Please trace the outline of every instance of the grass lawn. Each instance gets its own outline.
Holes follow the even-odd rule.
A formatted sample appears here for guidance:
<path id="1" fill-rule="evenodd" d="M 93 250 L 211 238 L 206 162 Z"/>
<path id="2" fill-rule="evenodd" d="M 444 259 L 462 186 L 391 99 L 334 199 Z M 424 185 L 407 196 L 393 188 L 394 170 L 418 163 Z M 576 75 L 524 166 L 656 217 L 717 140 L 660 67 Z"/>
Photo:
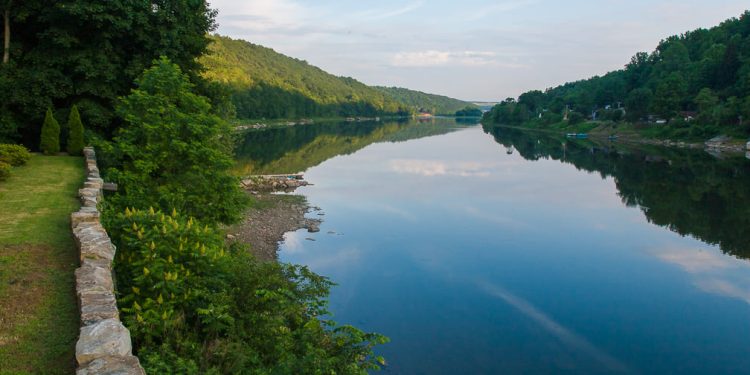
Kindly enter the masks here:
<path id="1" fill-rule="evenodd" d="M 0 182 L 0 375 L 13 374 L 69 374 L 75 371 L 74 348 L 78 333 L 79 323 L 75 293 L 74 271 L 78 264 L 76 248 L 69 228 L 70 214 L 79 208 L 80 204 L 76 196 L 84 178 L 83 158 L 77 157 L 34 155 L 26 166 L 14 168 L 10 179 Z"/>

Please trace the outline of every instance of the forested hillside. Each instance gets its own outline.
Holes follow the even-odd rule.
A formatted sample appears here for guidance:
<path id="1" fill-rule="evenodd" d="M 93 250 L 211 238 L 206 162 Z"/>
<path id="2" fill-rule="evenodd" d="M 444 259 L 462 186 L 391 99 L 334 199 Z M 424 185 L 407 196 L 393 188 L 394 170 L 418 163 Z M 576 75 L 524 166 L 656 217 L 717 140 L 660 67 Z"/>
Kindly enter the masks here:
<path id="1" fill-rule="evenodd" d="M 207 68 L 203 75 L 210 80 L 223 83 L 230 88 L 232 100 L 236 108 L 237 117 L 246 119 L 345 116 L 367 116 L 405 114 L 409 112 L 401 104 L 387 95 L 351 78 L 334 76 L 304 61 L 288 57 L 270 49 L 241 40 L 216 35 L 211 37 L 212 42 L 209 48 L 209 53 L 199 60 Z"/>
<path id="2" fill-rule="evenodd" d="M 571 125 L 589 120 L 605 120 L 611 122 L 625 122 L 660 128 L 650 133 L 660 137 L 704 139 L 720 133 L 741 137 L 750 136 L 750 12 L 746 12 L 738 18 L 732 18 L 711 29 L 699 29 L 664 39 L 653 52 L 636 54 L 624 68 L 602 76 L 569 83 L 542 91 L 525 92 L 517 100 L 509 97 L 485 116 L 485 122 L 542 127 L 556 125 L 565 122 Z"/>
<path id="3" fill-rule="evenodd" d="M 384 87 L 376 86 L 375 88 L 407 106 L 414 111 L 422 110 L 437 115 L 453 115 L 458 111 L 465 109 L 467 107 L 475 107 L 473 104 L 441 95 L 436 95 L 408 89 L 395 87 Z"/>

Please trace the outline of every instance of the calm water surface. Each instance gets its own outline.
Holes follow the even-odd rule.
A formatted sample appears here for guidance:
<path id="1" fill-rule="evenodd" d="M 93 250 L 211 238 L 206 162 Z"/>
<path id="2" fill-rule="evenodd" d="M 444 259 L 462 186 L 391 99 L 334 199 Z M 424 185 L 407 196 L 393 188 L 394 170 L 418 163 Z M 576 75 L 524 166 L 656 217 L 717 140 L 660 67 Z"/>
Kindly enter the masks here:
<path id="1" fill-rule="evenodd" d="M 460 125 L 450 119 L 431 123 L 327 124 L 251 133 L 241 148 L 240 165 L 246 172 L 303 172 L 313 185 L 296 191 L 324 211 L 321 233 L 296 232 L 287 234 L 279 255 L 282 261 L 306 265 L 340 284 L 332 290 L 330 308 L 336 320 L 390 336 L 392 342 L 379 348 L 390 364 L 383 373 L 406 374 L 599 373 L 750 373 L 750 194 L 750 161 L 740 157 L 717 159 L 703 152 L 638 148 L 553 137 L 498 128 Z"/>

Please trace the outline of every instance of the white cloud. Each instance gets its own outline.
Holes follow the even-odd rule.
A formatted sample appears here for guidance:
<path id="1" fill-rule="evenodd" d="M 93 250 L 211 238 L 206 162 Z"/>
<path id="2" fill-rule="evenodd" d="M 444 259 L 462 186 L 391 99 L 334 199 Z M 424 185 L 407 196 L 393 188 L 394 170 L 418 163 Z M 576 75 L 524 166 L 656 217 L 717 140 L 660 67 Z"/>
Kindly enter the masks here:
<path id="1" fill-rule="evenodd" d="M 721 254 L 716 251 L 699 251 L 688 249 L 668 249 L 656 253 L 657 257 L 669 263 L 677 265 L 693 276 L 693 284 L 699 289 L 705 292 L 731 298 L 738 299 L 750 305 L 750 280 L 747 276 L 747 272 L 750 267 L 744 260 L 740 260 Z"/>
<path id="2" fill-rule="evenodd" d="M 390 161 L 390 169 L 396 173 L 405 174 L 412 174 L 427 177 L 451 175 L 449 176 L 472 177 L 489 177 L 490 173 L 487 166 L 480 163 L 472 162 L 447 163 L 440 161 L 409 159 L 396 159 Z"/>
<path id="3" fill-rule="evenodd" d="M 425 0 L 412 3 L 397 9 L 387 11 L 379 10 L 373 10 L 362 13 L 359 16 L 366 19 L 373 20 L 380 20 L 395 17 L 409 13 L 418 9 L 422 7 L 425 3 Z"/>
<path id="4" fill-rule="evenodd" d="M 695 282 L 695 285 L 702 290 L 709 293 L 721 295 L 726 297 L 738 299 L 750 304 L 750 287 L 747 285 L 741 286 L 726 280 L 716 278 L 712 279 L 699 280 Z"/>
<path id="5" fill-rule="evenodd" d="M 733 266 L 727 257 L 707 251 L 693 251 L 684 249 L 678 250 L 669 250 L 656 255 L 662 260 L 679 266 L 689 273 L 699 273 L 729 268 Z"/>
<path id="6" fill-rule="evenodd" d="M 396 53 L 391 60 L 391 65 L 399 67 L 417 67 L 446 66 L 450 65 L 457 66 L 482 66 L 496 64 L 497 54 L 493 52 L 485 51 L 468 51 L 456 52 L 432 50 L 427 51 L 405 52 Z"/>

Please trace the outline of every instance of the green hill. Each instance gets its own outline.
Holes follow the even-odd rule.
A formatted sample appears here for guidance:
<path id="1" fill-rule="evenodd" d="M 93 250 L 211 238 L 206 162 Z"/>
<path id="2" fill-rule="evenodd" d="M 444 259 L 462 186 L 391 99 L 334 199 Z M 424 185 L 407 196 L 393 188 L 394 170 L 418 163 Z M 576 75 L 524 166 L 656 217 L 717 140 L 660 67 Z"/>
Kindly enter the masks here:
<path id="1" fill-rule="evenodd" d="M 214 35 L 207 55 L 201 57 L 200 61 L 206 69 L 203 75 L 210 80 L 222 83 L 230 87 L 238 118 L 246 119 L 351 116 L 371 116 L 404 114 L 408 112 L 402 104 L 380 91 L 374 89 L 352 78 L 334 76 L 304 61 L 282 55 L 271 49 L 240 40 Z"/>
<path id="2" fill-rule="evenodd" d="M 532 91 L 522 94 L 517 100 L 509 99 L 494 107 L 484 118 L 487 123 L 530 126 L 544 128 L 558 128 L 591 120 L 625 124 L 649 137 L 696 140 L 704 140 L 721 133 L 740 138 L 750 137 L 750 12 L 746 12 L 738 18 L 732 18 L 711 29 L 699 29 L 670 37 L 662 41 L 652 53 L 637 53 L 624 68 L 599 77 L 569 83 L 542 91 Z M 566 110 L 569 115 L 564 119 Z"/>
<path id="3" fill-rule="evenodd" d="M 402 103 L 412 110 L 417 111 L 421 109 L 430 113 L 440 115 L 454 115 L 457 111 L 465 109 L 467 107 L 477 107 L 471 103 L 444 96 L 431 94 L 403 88 L 393 87 L 384 87 L 376 86 L 374 88 Z"/>

